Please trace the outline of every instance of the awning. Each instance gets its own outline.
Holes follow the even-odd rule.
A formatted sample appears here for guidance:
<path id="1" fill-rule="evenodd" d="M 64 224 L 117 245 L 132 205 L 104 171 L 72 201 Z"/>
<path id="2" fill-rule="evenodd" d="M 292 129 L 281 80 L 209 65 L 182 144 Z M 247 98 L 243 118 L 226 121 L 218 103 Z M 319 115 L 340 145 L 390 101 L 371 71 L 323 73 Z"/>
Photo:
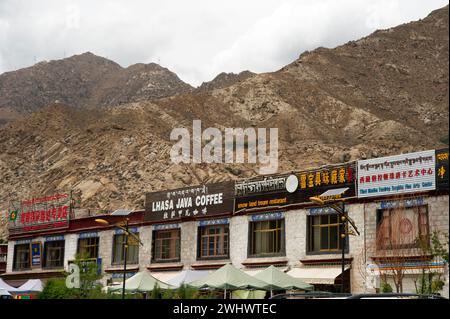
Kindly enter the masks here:
<path id="1" fill-rule="evenodd" d="M 336 277 L 337 277 L 341 274 L 342 270 L 341 266 L 337 266 L 333 267 L 304 267 L 294 268 L 287 273 L 287 274 L 300 279 L 307 283 L 312 284 L 326 284 L 333 285 L 335 281 Z M 349 265 L 345 265 L 345 270 L 349 269 Z"/>
<path id="2" fill-rule="evenodd" d="M 181 271 L 171 271 L 153 272 L 151 270 L 151 275 L 163 282 L 167 283 L 168 281 L 181 273 Z"/>

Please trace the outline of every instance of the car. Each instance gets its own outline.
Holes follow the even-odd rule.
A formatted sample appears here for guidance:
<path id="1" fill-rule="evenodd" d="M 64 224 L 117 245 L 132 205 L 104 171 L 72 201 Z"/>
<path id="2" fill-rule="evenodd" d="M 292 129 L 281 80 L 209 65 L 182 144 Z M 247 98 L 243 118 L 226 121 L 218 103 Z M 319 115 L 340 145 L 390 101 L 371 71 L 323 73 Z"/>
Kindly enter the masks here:
<path id="1" fill-rule="evenodd" d="M 377 293 L 361 294 L 339 293 L 325 292 L 315 291 L 317 292 L 299 293 L 287 293 L 274 295 L 269 299 L 447 299 L 447 298 L 434 294 L 425 294 L 403 293 Z"/>

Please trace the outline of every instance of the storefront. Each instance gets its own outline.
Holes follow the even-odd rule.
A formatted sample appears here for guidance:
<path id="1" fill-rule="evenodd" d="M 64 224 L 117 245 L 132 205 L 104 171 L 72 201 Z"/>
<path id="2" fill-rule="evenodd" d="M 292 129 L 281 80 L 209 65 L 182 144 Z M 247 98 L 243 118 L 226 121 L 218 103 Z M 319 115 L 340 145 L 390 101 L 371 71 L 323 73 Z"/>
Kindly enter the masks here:
<path id="1" fill-rule="evenodd" d="M 444 267 L 441 261 L 423 258 L 415 245 L 417 238 L 425 238 L 435 231 L 448 232 L 448 150 L 422 152 L 327 166 L 315 169 L 229 182 L 217 183 L 146 193 L 145 210 L 132 212 L 128 215 L 129 229 L 143 244 L 133 241 L 129 242 L 126 278 L 146 268 L 163 281 L 173 278 L 183 270 L 211 270 L 230 262 L 250 274 L 272 265 L 315 286 L 316 290 L 339 291 L 342 284 L 348 293 L 374 292 L 391 271 L 402 267 L 408 270 L 403 291 L 413 292 L 413 280 L 424 267 L 443 273 Z M 71 200 L 63 196 L 47 196 L 38 199 L 23 201 L 23 207 L 19 206 L 12 209 L 6 273 L 1 277 L 18 285 L 29 279 L 59 277 L 77 257 L 94 262 L 103 276 L 103 283 L 120 282 L 123 278 L 124 258 L 123 254 L 124 232 L 113 225 L 124 220 L 123 216 L 104 215 L 77 219 L 69 204 Z M 341 190 L 347 213 L 361 234 L 347 234 L 343 246 L 340 239 L 341 222 L 336 211 L 330 207 L 313 204 L 309 197 L 321 195 L 328 190 Z M 402 250 L 403 263 L 398 263 L 393 252 Z M 100 217 L 108 221 L 110 225 L 101 225 L 94 220 Z M 344 248 L 344 274 L 342 274 L 342 248 Z"/>

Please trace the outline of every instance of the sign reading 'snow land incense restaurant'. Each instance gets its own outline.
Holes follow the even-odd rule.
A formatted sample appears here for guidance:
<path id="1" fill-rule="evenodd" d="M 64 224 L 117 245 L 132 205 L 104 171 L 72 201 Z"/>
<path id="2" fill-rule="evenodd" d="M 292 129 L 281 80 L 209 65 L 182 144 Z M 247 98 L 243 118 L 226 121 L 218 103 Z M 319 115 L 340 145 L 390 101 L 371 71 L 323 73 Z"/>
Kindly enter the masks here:
<path id="1" fill-rule="evenodd" d="M 436 189 L 435 164 L 435 150 L 425 151 L 392 156 L 365 160 L 358 161 L 358 197 L 381 196 L 417 192 L 432 190 Z"/>
<path id="2" fill-rule="evenodd" d="M 234 195 L 234 182 L 230 182 L 216 183 L 165 191 L 154 192 L 146 194 L 146 199 L 145 204 L 146 210 L 144 219 L 147 221 L 166 221 L 191 218 L 199 218 L 223 214 L 232 213 L 233 209 Z"/>
<path id="3" fill-rule="evenodd" d="M 273 176 L 265 176 L 243 181 L 236 182 L 235 189 L 235 213 L 251 209 L 281 207 L 289 205 L 306 203 L 310 202 L 310 197 L 320 195 L 328 190 L 339 188 L 348 188 L 343 197 L 347 198 L 351 197 L 355 197 L 355 173 L 356 175 L 355 163 L 346 163 L 341 165 L 324 167 L 320 169 L 304 171 L 299 173 L 284 174 Z"/>
<path id="4" fill-rule="evenodd" d="M 70 195 L 66 194 L 57 194 L 55 195 L 47 196 L 23 201 L 19 203 L 14 203 L 10 208 L 9 231 L 10 234 L 14 234 L 41 231 L 43 230 L 67 228 L 69 224 Z"/>

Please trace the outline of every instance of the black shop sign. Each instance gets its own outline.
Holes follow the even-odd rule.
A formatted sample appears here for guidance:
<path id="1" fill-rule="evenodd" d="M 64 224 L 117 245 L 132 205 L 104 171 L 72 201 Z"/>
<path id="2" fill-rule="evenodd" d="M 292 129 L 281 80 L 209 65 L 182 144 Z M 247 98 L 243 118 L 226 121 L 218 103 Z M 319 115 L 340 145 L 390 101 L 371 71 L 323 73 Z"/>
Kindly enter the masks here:
<path id="1" fill-rule="evenodd" d="M 194 219 L 218 215 L 231 214 L 233 210 L 234 194 L 233 195 L 234 186 L 234 182 L 229 182 L 215 183 L 164 191 L 146 193 L 144 221 L 168 221 L 184 219 Z"/>

